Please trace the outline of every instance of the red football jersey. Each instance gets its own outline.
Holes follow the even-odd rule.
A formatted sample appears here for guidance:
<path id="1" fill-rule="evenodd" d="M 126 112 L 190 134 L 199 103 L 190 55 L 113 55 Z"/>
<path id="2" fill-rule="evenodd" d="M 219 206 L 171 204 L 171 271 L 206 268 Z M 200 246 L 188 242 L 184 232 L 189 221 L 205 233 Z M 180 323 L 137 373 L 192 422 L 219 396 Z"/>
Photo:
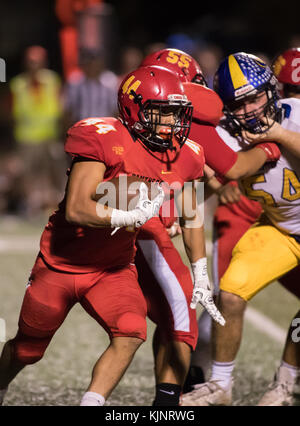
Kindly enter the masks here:
<path id="1" fill-rule="evenodd" d="M 223 103 L 217 93 L 210 89 L 204 86 L 191 82 L 187 82 L 183 84 L 186 96 L 192 102 L 193 106 L 193 118 L 203 123 L 210 124 L 216 126 L 218 125 L 220 120 L 223 115 Z"/>
<path id="2" fill-rule="evenodd" d="M 201 123 L 194 119 L 192 124 L 191 129 L 189 136 L 192 140 L 196 142 L 203 147 L 204 150 L 205 160 L 208 166 L 212 168 L 218 175 L 224 176 L 231 168 L 237 160 L 237 153 L 227 146 L 225 142 L 221 138 L 218 134 L 214 126 Z"/>
<path id="3" fill-rule="evenodd" d="M 74 157 L 79 156 L 102 162 L 106 165 L 104 180 L 108 180 L 121 174 L 142 176 L 154 180 L 166 182 L 170 185 L 176 183 L 181 188 L 185 182 L 200 178 L 203 174 L 204 156 L 202 147 L 191 140 L 187 141 L 175 159 L 175 152 L 155 153 L 149 153 L 138 140 L 134 140 L 126 128 L 117 118 L 92 118 L 80 121 L 69 130 L 65 146 L 65 151 Z M 58 209 L 50 218 L 41 238 L 40 248 L 45 261 L 51 266 L 59 270 L 74 272 L 92 272 L 97 270 L 126 265 L 134 260 L 136 231 L 128 231 L 123 227 L 111 237 L 112 228 L 100 228 L 84 227 L 68 223 L 65 218 L 65 197 Z"/>

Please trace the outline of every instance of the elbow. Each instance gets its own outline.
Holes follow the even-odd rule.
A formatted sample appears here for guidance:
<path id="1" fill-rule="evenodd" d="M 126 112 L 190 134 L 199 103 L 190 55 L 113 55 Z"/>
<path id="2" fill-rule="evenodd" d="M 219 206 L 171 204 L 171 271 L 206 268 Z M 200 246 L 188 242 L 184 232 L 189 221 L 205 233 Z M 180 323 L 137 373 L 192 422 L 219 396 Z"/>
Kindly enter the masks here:
<path id="1" fill-rule="evenodd" d="M 68 206 L 70 207 L 66 207 L 65 216 L 66 221 L 71 224 L 79 225 L 83 225 L 80 213 L 76 208 Z"/>
<path id="2" fill-rule="evenodd" d="M 78 224 L 78 218 L 76 214 L 76 213 L 70 211 L 66 211 L 65 216 L 66 221 L 71 224 Z"/>

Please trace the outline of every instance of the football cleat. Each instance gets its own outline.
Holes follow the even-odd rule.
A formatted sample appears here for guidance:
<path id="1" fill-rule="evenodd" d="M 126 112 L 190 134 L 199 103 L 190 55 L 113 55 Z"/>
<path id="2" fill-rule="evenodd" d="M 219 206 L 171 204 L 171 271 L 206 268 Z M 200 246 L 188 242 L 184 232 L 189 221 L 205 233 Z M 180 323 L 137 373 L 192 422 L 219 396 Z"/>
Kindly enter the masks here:
<path id="1" fill-rule="evenodd" d="M 194 390 L 181 396 L 180 405 L 183 406 L 217 406 L 219 405 L 224 406 L 228 406 L 232 404 L 232 395 L 233 379 L 230 385 L 227 389 L 225 389 L 219 385 L 218 381 L 214 380 L 211 380 L 207 382 L 202 384 L 194 385 Z"/>
<path id="2" fill-rule="evenodd" d="M 279 368 L 278 372 L 276 374 L 273 382 L 269 386 L 267 391 L 260 400 L 257 405 L 260 406 L 292 406 L 294 401 L 294 397 L 293 397 L 295 382 L 288 373 L 287 371 Z"/>

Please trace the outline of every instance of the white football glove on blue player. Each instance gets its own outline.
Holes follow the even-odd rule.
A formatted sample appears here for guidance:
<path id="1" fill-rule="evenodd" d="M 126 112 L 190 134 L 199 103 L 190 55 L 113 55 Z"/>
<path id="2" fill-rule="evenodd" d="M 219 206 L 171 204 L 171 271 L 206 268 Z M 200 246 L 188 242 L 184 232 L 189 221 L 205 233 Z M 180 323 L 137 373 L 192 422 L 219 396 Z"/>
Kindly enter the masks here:
<path id="1" fill-rule="evenodd" d="M 196 309 L 198 301 L 207 311 L 213 319 L 221 325 L 225 325 L 225 320 L 217 308 L 214 302 L 213 297 L 213 292 L 211 284 L 209 278 L 207 274 L 207 257 L 200 259 L 194 263 L 191 263 L 192 270 L 194 279 L 194 287 L 193 291 L 192 300 L 190 306 L 192 309 Z"/>
<path id="2" fill-rule="evenodd" d="M 157 215 L 162 204 L 164 199 L 164 193 L 163 189 L 160 185 L 156 185 L 159 192 L 157 196 L 151 201 L 148 197 L 148 188 L 146 184 L 142 182 L 139 188 L 139 198 L 135 209 L 128 211 L 113 209 L 111 217 L 111 226 L 117 228 L 114 232 L 121 227 L 134 226 L 132 227 L 138 228 L 145 224 L 148 220 Z"/>

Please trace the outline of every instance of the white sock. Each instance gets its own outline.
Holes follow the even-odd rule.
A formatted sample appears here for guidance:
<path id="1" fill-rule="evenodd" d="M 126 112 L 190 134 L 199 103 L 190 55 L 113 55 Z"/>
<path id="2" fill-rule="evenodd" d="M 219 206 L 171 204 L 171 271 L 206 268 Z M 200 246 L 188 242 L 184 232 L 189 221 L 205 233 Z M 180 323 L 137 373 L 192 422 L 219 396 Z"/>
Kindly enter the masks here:
<path id="1" fill-rule="evenodd" d="M 283 377 L 287 376 L 284 373 L 286 372 L 288 376 L 290 376 L 291 381 L 296 381 L 299 375 L 300 371 L 299 367 L 296 367 L 289 364 L 282 360 L 279 369 L 279 375 L 280 377 L 283 372 Z"/>
<path id="2" fill-rule="evenodd" d="M 212 369 L 211 376 L 210 380 L 214 380 L 219 382 L 218 384 L 225 389 L 229 388 L 232 382 L 232 373 L 235 365 L 235 361 L 229 362 L 219 362 L 213 361 L 212 364 Z"/>
<path id="3" fill-rule="evenodd" d="M 105 402 L 105 398 L 102 395 L 95 392 L 86 392 L 83 396 L 81 401 L 80 406 L 103 406 Z"/>

